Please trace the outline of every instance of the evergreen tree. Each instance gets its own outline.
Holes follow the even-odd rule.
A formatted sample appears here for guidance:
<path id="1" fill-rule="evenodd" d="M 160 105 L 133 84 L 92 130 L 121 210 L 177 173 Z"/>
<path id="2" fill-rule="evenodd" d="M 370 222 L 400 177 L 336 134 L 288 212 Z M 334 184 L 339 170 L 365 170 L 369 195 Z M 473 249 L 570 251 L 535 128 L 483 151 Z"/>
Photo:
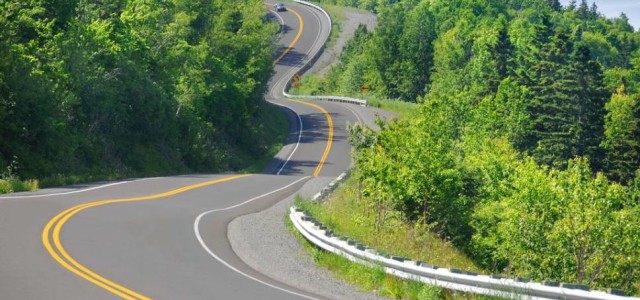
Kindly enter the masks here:
<path id="1" fill-rule="evenodd" d="M 428 83 L 433 63 L 433 44 L 436 37 L 434 16 L 430 12 L 429 2 L 422 2 L 408 14 L 405 22 L 404 31 L 400 41 L 400 48 L 403 61 L 402 60 L 403 69 L 408 73 L 403 76 L 401 85 L 399 89 L 402 97 L 410 101 L 415 100 L 418 96 L 422 96 Z"/>
<path id="2" fill-rule="evenodd" d="M 589 7 L 586 0 L 581 0 L 581 2 L 577 10 L 577 14 L 579 18 L 586 21 L 589 17 Z"/>
<path id="3" fill-rule="evenodd" d="M 559 119 L 563 114 L 564 104 L 571 102 L 566 90 L 567 86 L 568 70 L 563 64 L 565 62 L 569 39 L 565 34 L 554 36 L 549 14 L 543 13 L 541 17 L 541 22 L 534 26 L 534 38 L 527 52 L 521 54 L 523 62 L 518 70 L 519 80 L 522 85 L 529 87 L 532 97 L 526 107 L 531 117 L 532 129 L 527 138 L 523 139 L 524 144 L 520 147 L 534 156 L 538 162 L 552 165 L 562 157 L 567 157 L 568 148 L 565 142 L 568 137 L 567 132 L 563 130 L 563 120 Z"/>
<path id="4" fill-rule="evenodd" d="M 573 127 L 572 132 L 575 138 L 576 143 L 570 156 L 587 156 L 595 170 L 600 170 L 603 156 L 600 146 L 603 138 L 604 124 L 604 106 L 607 95 L 603 81 L 603 73 L 600 64 L 591 58 L 589 49 L 585 45 L 578 46 L 572 57 L 572 70 L 576 79 L 575 98 L 576 102 L 571 105 L 573 111 L 572 115 Z"/>
<path id="5" fill-rule="evenodd" d="M 589 11 L 589 16 L 591 20 L 595 20 L 598 16 L 598 8 L 595 2 L 593 2 L 591 7 Z"/>
<path id="6" fill-rule="evenodd" d="M 559 1 L 557 0 L 547 0 L 547 2 L 551 8 L 552 10 L 556 11 L 560 11 L 562 7 Z"/>
<path id="7" fill-rule="evenodd" d="M 374 63 L 377 71 L 380 76 L 382 92 L 392 98 L 397 98 L 404 95 L 399 91 L 402 84 L 402 79 L 404 72 L 400 58 L 400 38 L 403 34 L 405 18 L 405 10 L 402 4 L 399 4 L 383 8 L 378 17 L 378 27 L 373 36 L 373 44 L 375 48 L 373 55 Z"/>
<path id="8" fill-rule="evenodd" d="M 491 50 L 495 57 L 496 63 L 496 70 L 499 77 L 499 82 L 490 82 L 491 90 L 495 92 L 497 89 L 500 82 L 507 77 L 513 75 L 514 61 L 513 62 L 514 52 L 515 52 L 508 33 L 508 22 L 502 14 L 497 21 L 498 31 L 497 42 Z"/>

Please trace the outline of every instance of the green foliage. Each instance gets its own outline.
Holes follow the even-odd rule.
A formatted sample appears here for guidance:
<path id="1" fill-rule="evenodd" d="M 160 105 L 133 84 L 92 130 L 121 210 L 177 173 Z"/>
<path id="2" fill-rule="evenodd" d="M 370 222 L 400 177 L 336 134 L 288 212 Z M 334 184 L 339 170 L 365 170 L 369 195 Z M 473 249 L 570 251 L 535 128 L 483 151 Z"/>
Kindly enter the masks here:
<path id="1" fill-rule="evenodd" d="M 355 180 L 348 180 L 345 186 L 341 186 L 326 204 L 317 204 L 298 197 L 295 201 L 295 205 L 311 212 L 312 215 L 335 231 L 382 250 L 392 253 L 399 253 L 398 249 L 402 251 L 401 255 L 424 260 L 443 266 L 456 266 L 477 272 L 481 271 L 450 244 L 435 237 L 427 231 L 419 228 L 409 228 L 405 224 L 389 228 L 385 234 L 379 235 L 372 231 L 370 224 L 365 219 L 368 214 L 366 201 L 357 201 L 352 192 L 356 184 Z M 386 274 L 382 268 L 364 266 L 341 257 L 317 248 L 308 243 L 300 233 L 295 230 L 290 220 L 286 216 L 285 221 L 287 225 L 303 244 L 317 264 L 332 271 L 335 276 L 355 285 L 366 291 L 373 291 L 382 296 L 397 299 L 486 299 L 472 294 L 458 293 L 413 281 L 401 280 L 394 276 Z"/>
<path id="2" fill-rule="evenodd" d="M 597 287 L 618 287 L 630 292 L 638 292 L 640 279 L 634 270 L 638 268 L 637 222 L 640 158 L 638 121 L 640 114 L 637 103 L 640 96 L 640 35 L 631 29 L 625 16 L 607 21 L 585 2 L 564 8 L 556 1 L 425 1 L 378 2 L 379 24 L 374 32 L 361 31 L 348 45 L 339 63 L 330 71 L 324 82 L 315 82 L 326 93 L 354 95 L 362 82 L 371 84 L 373 98 L 388 98 L 420 103 L 419 109 L 406 120 L 382 124 L 379 134 L 365 128 L 351 127 L 359 201 L 365 202 L 370 215 L 366 220 L 380 233 L 400 221 L 423 228 L 451 241 L 482 266 L 492 271 L 539 279 L 581 282 Z M 363 1 L 352 1 L 351 5 L 363 5 Z"/>
<path id="3" fill-rule="evenodd" d="M 617 184 L 612 184 L 601 174 L 593 177 L 586 159 L 571 160 L 566 171 L 557 171 L 539 167 L 530 160 L 517 167 L 513 179 L 513 194 L 502 199 L 499 208 L 494 207 L 493 211 L 499 221 L 496 225 L 497 231 L 489 233 L 489 239 L 501 239 L 496 245 L 498 254 L 509 261 L 509 268 L 516 274 L 539 280 L 547 279 L 568 281 L 586 284 L 601 288 L 614 284 L 629 291 L 640 278 L 637 269 L 640 263 L 639 256 L 640 247 L 633 241 L 639 228 L 638 219 L 632 219 L 637 208 L 630 202 L 625 188 Z M 625 274 L 623 279 L 617 274 L 621 272 Z"/>
<path id="4" fill-rule="evenodd" d="M 38 189 L 39 185 L 38 180 L 29 180 L 21 181 L 15 174 L 18 169 L 17 162 L 15 160 L 0 173 L 0 194 L 7 193 L 19 192 L 24 191 L 34 191 Z"/>
<path id="5" fill-rule="evenodd" d="M 532 1 L 459 1 L 453 4 L 445 1 L 405 1 L 389 3 L 377 1 L 375 9 L 379 16 L 378 27 L 370 34 L 362 27 L 348 44 L 339 64 L 330 71 L 324 82 L 316 83 L 320 92 L 357 96 L 361 83 L 369 83 L 373 98 L 397 99 L 410 102 L 429 102 L 433 105 L 448 106 L 461 122 L 473 121 L 475 111 L 511 95 L 518 104 L 515 123 L 502 122 L 515 125 L 515 131 L 507 132 L 513 145 L 524 153 L 531 155 L 540 163 L 562 169 L 573 157 L 588 157 L 593 170 L 613 174 L 612 165 L 603 164 L 607 149 L 601 147 L 604 137 L 605 102 L 620 84 L 625 82 L 633 96 L 640 93 L 636 87 L 640 77 L 638 73 L 640 36 L 631 29 L 623 17 L 608 21 L 598 14 L 596 8 L 585 5 L 562 7 L 555 1 Z M 328 2 L 354 6 L 366 6 L 365 1 L 335 1 Z M 500 85 L 510 76 L 509 88 Z M 516 96 L 516 85 L 522 90 Z M 491 124 L 500 122 L 485 118 Z"/>
<path id="6" fill-rule="evenodd" d="M 603 147 L 606 151 L 607 156 L 605 162 L 609 177 L 624 183 L 629 181 L 634 178 L 634 173 L 640 163 L 640 142 L 637 137 L 640 136 L 640 128 L 635 113 L 639 110 L 637 100 L 626 94 L 624 85 L 621 85 L 616 93 L 612 97 L 611 101 L 606 106 L 607 114 L 605 122 L 605 138 L 603 142 Z"/>
<path id="7" fill-rule="evenodd" d="M 436 38 L 435 21 L 430 11 L 429 4 L 425 2 L 417 6 L 411 1 L 379 7 L 378 29 L 371 35 L 362 24 L 356 31 L 354 38 L 348 42 L 341 57 L 341 62 L 328 74 L 325 87 L 330 91 L 336 91 L 342 94 L 354 94 L 359 91 L 362 84 L 366 83 L 371 86 L 373 94 L 382 95 L 386 98 L 400 98 L 415 101 L 419 95 L 424 95 L 425 89 L 428 84 L 432 65 L 433 49 L 432 41 Z"/>
<path id="8" fill-rule="evenodd" d="M 231 6 L 223 1 L 109 1 L 98 4 L 86 0 L 45 2 L 46 1 L 6 1 L 0 4 L 0 129 L 3 137 L 0 141 L 0 161 L 6 165 L 16 155 L 21 167 L 15 176 L 39 178 L 81 175 L 140 174 L 152 175 L 191 171 L 213 171 L 243 168 L 262 160 L 282 138 L 286 126 L 276 128 L 264 124 L 281 124 L 286 120 L 282 114 L 264 102 L 263 97 L 272 69 L 272 55 L 275 24 L 263 22 L 264 4 L 256 0 L 245 1 Z"/>
<path id="9" fill-rule="evenodd" d="M 362 149 L 356 157 L 357 177 L 361 182 L 363 196 L 375 199 L 375 214 L 384 216 L 389 209 L 402 212 L 404 218 L 412 222 L 416 221 L 434 224 L 434 229 L 456 242 L 469 236 L 465 224 L 455 220 L 465 220 L 469 202 L 462 196 L 464 188 L 464 178 L 457 167 L 454 154 L 451 150 L 456 147 L 446 133 L 453 134 L 448 122 L 444 116 L 435 113 L 427 121 L 423 119 L 415 121 L 398 121 L 381 127 L 385 129 L 372 140 L 368 138 L 363 142 L 354 145 L 356 149 Z M 380 228 L 384 227 L 384 219 L 382 216 L 374 225 Z"/>

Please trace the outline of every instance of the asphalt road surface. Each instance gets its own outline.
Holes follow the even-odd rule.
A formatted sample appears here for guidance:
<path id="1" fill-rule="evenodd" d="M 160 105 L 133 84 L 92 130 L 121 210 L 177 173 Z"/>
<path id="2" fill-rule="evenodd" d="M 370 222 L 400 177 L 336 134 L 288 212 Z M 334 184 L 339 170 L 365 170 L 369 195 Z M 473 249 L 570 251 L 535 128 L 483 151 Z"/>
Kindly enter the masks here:
<path id="1" fill-rule="evenodd" d="M 0 299 L 306 299 L 320 299 L 324 297 L 278 282 L 277 278 L 267 277 L 250 268 L 235 255 L 227 240 L 227 224 L 238 216 L 263 210 L 293 194 L 307 181 L 325 177 L 335 177 L 348 168 L 351 162 L 345 129 L 347 123 L 364 122 L 371 124 L 374 117 L 371 110 L 353 105 L 321 102 L 305 103 L 282 99 L 282 90 L 287 79 L 297 72 L 301 65 L 319 50 L 329 34 L 328 21 L 318 10 L 295 4 L 287 4 L 289 11 L 277 13 L 284 25 L 280 36 L 282 44 L 267 98 L 270 102 L 282 106 L 292 121 L 291 133 L 286 145 L 262 174 L 219 174 L 150 178 L 101 184 L 42 190 L 34 193 L 21 193 L 0 197 Z"/>

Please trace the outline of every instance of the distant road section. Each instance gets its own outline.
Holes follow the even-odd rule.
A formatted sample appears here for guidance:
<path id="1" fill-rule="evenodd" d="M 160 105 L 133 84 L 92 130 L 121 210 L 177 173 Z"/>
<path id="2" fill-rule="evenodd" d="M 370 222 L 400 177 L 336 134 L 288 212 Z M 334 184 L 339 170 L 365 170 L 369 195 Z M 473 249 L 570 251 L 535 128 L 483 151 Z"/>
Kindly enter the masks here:
<path id="1" fill-rule="evenodd" d="M 292 120 L 291 137 L 263 174 L 197 174 L 128 181 L 72 188 L 45 189 L 36 193 L 17 193 L 0 199 L 0 276 L 0 299 L 297 299 L 321 299 L 334 298 L 321 289 L 313 291 L 283 282 L 282 277 L 269 276 L 252 268 L 237 256 L 230 245 L 227 232 L 229 223 L 237 217 L 262 211 L 298 193 L 305 184 L 330 180 L 347 169 L 351 162 L 346 125 L 360 121 L 368 123 L 374 118 L 372 111 L 344 104 L 319 102 L 305 103 L 282 99 L 282 90 L 289 78 L 299 72 L 299 68 L 320 50 L 329 33 L 329 21 L 313 8 L 287 2 L 288 11 L 278 13 L 283 23 L 278 60 L 274 65 L 275 73 L 269 85 L 268 100 L 286 108 Z M 323 185 L 314 185 L 310 193 L 317 193 Z M 260 246 L 254 250 L 260 255 Z"/>

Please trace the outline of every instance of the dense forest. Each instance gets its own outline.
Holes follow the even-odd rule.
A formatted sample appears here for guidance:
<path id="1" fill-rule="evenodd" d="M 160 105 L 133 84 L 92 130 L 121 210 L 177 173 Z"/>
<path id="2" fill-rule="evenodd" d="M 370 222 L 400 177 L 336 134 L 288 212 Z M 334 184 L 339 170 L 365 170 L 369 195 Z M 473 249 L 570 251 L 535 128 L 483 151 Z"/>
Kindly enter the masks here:
<path id="1" fill-rule="evenodd" d="M 264 4 L 258 0 L 235 1 L 232 5 L 227 1 L 172 0 L 168 1 L 120 0 L 95 1 L 79 0 L 11 0 L 0 2 L 0 170 L 4 177 L 18 176 L 24 179 L 93 174 L 116 175 L 159 174 L 240 169 L 268 157 L 276 143 L 283 141 L 287 126 L 284 116 L 266 103 L 263 96 L 273 69 L 272 56 L 277 25 L 267 19 Z"/>
<path id="2" fill-rule="evenodd" d="M 564 7 L 556 0 L 403 0 L 326 0 L 332 3 L 362 7 L 378 13 L 378 25 L 372 33 L 361 26 L 345 48 L 340 61 L 317 86 L 317 92 L 358 96 L 362 83 L 368 83 L 374 96 L 420 103 L 418 112 L 409 119 L 383 124 L 379 133 L 357 126 L 351 128 L 351 141 L 354 146 L 355 176 L 359 180 L 360 198 L 376 216 L 374 225 L 383 231 L 390 218 L 399 218 L 420 228 L 433 231 L 462 249 L 478 263 L 490 270 L 531 279 L 582 283 L 598 288 L 615 287 L 634 294 L 640 291 L 640 68 L 640 33 L 633 30 L 624 14 L 612 20 L 599 14 L 596 6 L 583 1 Z"/>

